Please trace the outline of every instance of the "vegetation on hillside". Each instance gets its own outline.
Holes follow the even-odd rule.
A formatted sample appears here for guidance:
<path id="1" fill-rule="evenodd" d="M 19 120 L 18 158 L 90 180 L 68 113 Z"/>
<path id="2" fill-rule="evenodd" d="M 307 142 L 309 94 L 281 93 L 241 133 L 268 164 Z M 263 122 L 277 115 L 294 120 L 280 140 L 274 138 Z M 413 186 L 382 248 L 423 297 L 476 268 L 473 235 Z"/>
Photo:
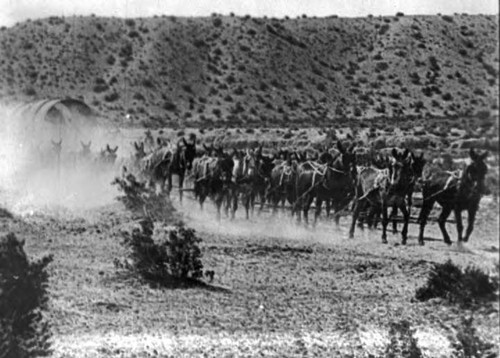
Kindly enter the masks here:
<path id="1" fill-rule="evenodd" d="M 221 123 L 235 125 L 241 124 L 274 125 L 299 123 L 313 125 L 331 123 L 339 118 L 416 117 L 470 115 L 489 116 L 498 112 L 498 17 L 481 15 L 417 16 L 368 17 L 351 19 L 337 17 L 284 19 L 212 15 L 207 18 L 158 17 L 131 19 L 88 17 L 57 17 L 28 21 L 0 30 L 0 95 L 5 101 L 69 95 L 82 98 L 104 114 L 121 123 L 128 112 L 134 120 L 129 124 L 156 126 Z"/>

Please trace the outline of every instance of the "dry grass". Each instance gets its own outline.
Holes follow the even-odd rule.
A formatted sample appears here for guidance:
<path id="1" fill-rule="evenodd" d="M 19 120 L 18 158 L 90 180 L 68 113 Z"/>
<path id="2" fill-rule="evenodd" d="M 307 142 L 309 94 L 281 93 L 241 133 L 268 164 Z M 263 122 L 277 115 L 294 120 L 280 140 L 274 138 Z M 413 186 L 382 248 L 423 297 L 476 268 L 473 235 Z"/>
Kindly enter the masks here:
<path id="1" fill-rule="evenodd" d="M 453 326 L 468 312 L 433 301 L 425 303 L 414 302 L 415 290 L 425 282 L 428 269 L 433 262 L 443 262 L 449 258 L 463 266 L 473 263 L 491 271 L 498 262 L 498 218 L 485 215 L 491 210 L 482 207 L 471 243 L 464 249 L 456 247 L 449 248 L 440 239 L 436 225 L 430 225 L 428 234 L 432 239 L 424 248 L 417 245 L 415 226 L 411 226 L 409 246 L 398 246 L 399 237 L 390 238 L 390 246 L 380 244 L 380 232 L 359 232 L 354 240 L 346 239 L 347 219 L 338 230 L 330 223 L 321 223 L 315 231 L 295 226 L 285 217 L 272 218 L 266 213 L 252 219 L 216 222 L 214 210 L 200 211 L 188 200 L 181 207 L 176 204 L 185 221 L 203 237 L 204 267 L 215 271 L 215 280 L 206 287 L 172 290 L 149 287 L 115 269 L 113 259 L 123 255 L 119 231 L 133 226 L 133 220 L 118 202 L 78 212 L 57 212 L 27 216 L 23 220 L 2 218 L 2 228 L 26 239 L 26 250 L 30 256 L 54 253 L 54 262 L 50 267 L 51 306 L 49 316 L 54 324 L 56 356 L 112 357 L 133 354 L 140 356 L 170 355 L 179 356 L 253 356 L 261 354 L 268 356 L 301 356 L 305 354 L 316 356 L 382 354 L 388 341 L 388 330 L 391 322 L 407 319 L 416 330 L 417 341 L 426 356 L 449 357 L 451 353 L 450 337 L 454 334 Z M 475 312 L 479 333 L 484 340 L 498 344 L 498 304 L 489 304 Z"/>

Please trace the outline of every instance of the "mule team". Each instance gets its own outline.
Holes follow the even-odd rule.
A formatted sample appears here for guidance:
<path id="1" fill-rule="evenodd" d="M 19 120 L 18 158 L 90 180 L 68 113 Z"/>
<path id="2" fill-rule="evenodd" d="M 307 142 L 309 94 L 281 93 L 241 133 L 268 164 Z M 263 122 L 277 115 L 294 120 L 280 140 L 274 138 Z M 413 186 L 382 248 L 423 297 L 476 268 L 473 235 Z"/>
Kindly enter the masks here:
<path id="1" fill-rule="evenodd" d="M 480 154 L 471 149 L 469 153 L 471 161 L 462 171 L 453 173 L 440 170 L 435 170 L 423 177 L 425 162 L 423 155 L 416 155 L 408 150 L 392 149 L 388 156 L 371 157 L 371 165 L 358 166 L 354 145 L 345 148 L 339 141 L 335 148 L 324 148 L 311 157 L 302 152 L 279 150 L 272 155 L 264 153 L 262 147 L 252 150 L 225 149 L 218 147 L 203 145 L 203 150 L 196 150 L 196 136 L 192 135 L 187 139 L 181 138 L 176 146 L 158 139 L 156 143 L 149 135 L 143 142 L 135 142 L 131 166 L 136 174 L 158 190 L 172 191 L 172 175 L 178 175 L 181 202 L 185 177 L 191 178 L 194 195 L 202 209 L 207 197 L 214 201 L 219 219 L 222 210 L 233 219 L 239 203 L 243 205 L 247 219 L 254 210 L 257 199 L 260 203 L 260 211 L 267 202 L 274 212 L 289 203 L 293 216 L 308 223 L 308 211 L 315 200 L 314 225 L 320 215 L 324 203 L 328 217 L 333 207 L 335 221 L 338 225 L 340 211 L 348 208 L 352 210 L 352 219 L 349 236 L 353 238 L 357 220 L 361 220 L 371 226 L 375 225 L 381 216 L 383 243 L 387 243 L 387 227 L 390 219 L 399 209 L 403 215 L 402 243 L 406 245 L 413 193 L 418 185 L 422 188 L 423 202 L 419 217 L 420 230 L 418 238 L 420 244 L 424 245 L 424 230 L 434 203 L 438 202 L 442 208 L 438 221 L 445 243 L 452 244 L 444 224 L 451 212 L 455 214 L 459 241 L 467 242 L 473 229 L 475 217 L 484 188 L 484 184 L 487 167 L 485 163 L 487 152 Z M 466 209 L 468 213 L 468 226 L 464 236 L 461 214 Z M 392 229 L 397 230 L 395 218 Z M 388 208 L 392 208 L 392 215 L 388 215 Z"/>

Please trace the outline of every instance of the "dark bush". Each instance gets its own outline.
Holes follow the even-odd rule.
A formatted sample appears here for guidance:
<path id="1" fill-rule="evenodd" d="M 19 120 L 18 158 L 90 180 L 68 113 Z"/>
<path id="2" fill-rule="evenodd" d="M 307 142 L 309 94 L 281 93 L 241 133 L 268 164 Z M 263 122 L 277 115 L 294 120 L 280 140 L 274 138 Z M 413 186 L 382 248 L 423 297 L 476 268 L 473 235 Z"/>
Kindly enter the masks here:
<path id="1" fill-rule="evenodd" d="M 24 242 L 18 240 L 14 234 L 12 233 L 0 238 L 0 357 L 34 357 L 49 356 L 51 352 L 51 334 L 49 325 L 42 312 L 47 309 L 48 297 L 47 287 L 48 281 L 47 265 L 52 261 L 52 256 L 47 256 L 36 262 L 29 262 L 23 248 Z"/>
<path id="2" fill-rule="evenodd" d="M 452 16 L 447 15 L 443 15 L 442 18 L 444 21 L 452 23 L 454 21 Z"/>
<path id="3" fill-rule="evenodd" d="M 161 232 L 154 232 L 154 222 L 149 218 L 144 218 L 139 223 L 141 228 L 134 228 L 131 233 L 123 232 L 123 245 L 129 249 L 128 259 L 122 262 L 116 259 L 115 264 L 118 268 L 126 269 L 137 274 L 145 280 L 166 286 L 174 287 L 192 282 L 202 277 L 203 269 L 201 258 L 202 254 L 198 244 L 203 240 L 196 236 L 194 230 L 185 228 L 182 224 L 174 228 L 162 227 Z"/>
<path id="4" fill-rule="evenodd" d="M 212 22 L 215 28 L 216 27 L 220 27 L 222 24 L 222 19 L 218 17 L 215 17 Z"/>
<path id="5" fill-rule="evenodd" d="M 111 65 L 115 64 L 116 60 L 114 56 L 110 54 L 106 59 L 106 62 L 110 65 Z"/>
<path id="6" fill-rule="evenodd" d="M 422 351 L 417 344 L 417 340 L 414 336 L 415 330 L 411 328 L 410 322 L 403 320 L 399 322 L 391 322 L 389 330 L 390 342 L 386 348 L 384 357 L 389 358 L 418 358 L 423 357 Z"/>
<path id="7" fill-rule="evenodd" d="M 425 301 L 434 298 L 441 298 L 445 299 L 451 303 L 455 303 L 465 307 L 470 306 L 483 300 L 491 299 L 498 288 L 498 282 L 492 281 L 487 274 L 477 268 L 469 266 L 463 271 L 449 260 L 443 264 L 436 263 L 431 270 L 426 285 L 418 289 L 416 293 L 416 298 L 421 301 Z"/>
<path id="8" fill-rule="evenodd" d="M 107 95 L 105 95 L 104 100 L 107 102 L 112 102 L 116 101 L 120 97 L 118 93 L 116 92 L 114 92 Z"/>
<path id="9" fill-rule="evenodd" d="M 452 344 L 454 351 L 456 357 L 469 357 L 473 358 L 490 357 L 496 357 L 499 355 L 495 351 L 495 345 L 490 343 L 485 342 L 477 335 L 476 330 L 473 326 L 473 316 L 469 317 L 462 317 L 460 325 L 458 328 L 456 337 L 457 341 Z"/>

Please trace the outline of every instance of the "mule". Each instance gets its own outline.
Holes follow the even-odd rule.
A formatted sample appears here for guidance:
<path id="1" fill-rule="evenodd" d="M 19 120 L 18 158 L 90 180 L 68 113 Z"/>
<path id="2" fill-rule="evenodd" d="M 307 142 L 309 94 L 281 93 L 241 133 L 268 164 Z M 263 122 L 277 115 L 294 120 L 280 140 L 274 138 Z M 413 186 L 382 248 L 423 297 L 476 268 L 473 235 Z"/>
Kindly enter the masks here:
<path id="1" fill-rule="evenodd" d="M 305 223 L 308 224 L 308 211 L 314 199 L 316 199 L 316 207 L 314 221 L 315 225 L 321 212 L 322 203 L 325 202 L 327 207 L 327 214 L 329 215 L 331 202 L 333 203 L 335 212 L 335 221 L 338 225 L 339 219 L 338 213 L 343 207 L 347 205 L 354 193 L 354 187 L 356 175 L 356 165 L 354 149 L 354 144 L 348 148 L 344 148 L 340 142 L 337 142 L 338 156 L 333 156 L 327 152 L 320 154 L 320 159 L 328 162 L 324 164 L 309 162 L 302 163 L 299 167 L 296 184 L 297 199 L 292 214 L 297 212 L 297 217 L 299 221 L 301 220 L 300 211 L 302 211 Z"/>
<path id="2" fill-rule="evenodd" d="M 409 221 L 409 213 L 406 206 L 405 198 L 407 193 L 411 175 L 410 160 L 406 152 L 402 154 L 393 149 L 392 152 L 392 160 L 388 169 L 378 169 L 371 167 L 366 168 L 359 173 L 356 188 L 356 192 L 349 237 L 353 239 L 356 222 L 360 213 L 365 209 L 367 204 L 380 210 L 382 214 L 382 242 L 387 244 L 387 227 L 389 219 L 387 211 L 389 206 L 395 206 L 399 208 L 403 214 L 404 220 L 404 225 L 402 231 L 402 244 L 406 244 Z"/>
<path id="3" fill-rule="evenodd" d="M 468 241 L 473 230 L 476 214 L 479 207 L 480 200 L 485 190 L 485 178 L 488 168 L 484 161 L 489 154 L 487 151 L 481 154 L 476 153 L 474 149 L 470 148 L 469 154 L 471 161 L 461 172 L 455 173 L 440 171 L 433 173 L 431 177 L 425 180 L 422 188 L 423 194 L 423 203 L 418 220 L 420 227 L 418 240 L 420 245 L 424 245 L 424 232 L 428 217 L 436 201 L 443 209 L 438 219 L 438 224 L 443 236 L 444 242 L 449 245 L 452 243 L 446 229 L 446 221 L 452 211 L 455 215 L 458 238 L 459 243 Z M 463 236 L 462 210 L 468 211 L 468 223 L 465 236 Z"/>

